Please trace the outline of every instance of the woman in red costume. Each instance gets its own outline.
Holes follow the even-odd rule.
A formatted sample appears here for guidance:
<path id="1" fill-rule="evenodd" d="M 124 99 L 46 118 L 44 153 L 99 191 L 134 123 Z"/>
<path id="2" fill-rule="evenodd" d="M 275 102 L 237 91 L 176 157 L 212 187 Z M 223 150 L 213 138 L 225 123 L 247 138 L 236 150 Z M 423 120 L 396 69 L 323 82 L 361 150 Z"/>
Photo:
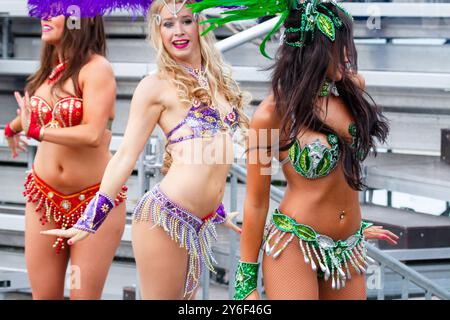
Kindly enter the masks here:
<path id="1" fill-rule="evenodd" d="M 70 299 L 99 299 L 113 258 L 121 239 L 125 223 L 125 205 L 120 203 L 125 199 L 126 187 L 116 196 L 116 207 L 98 235 L 69 247 L 63 238 L 56 238 L 40 235 L 43 230 L 71 228 L 97 191 L 106 166 L 111 157 L 109 146 L 111 139 L 111 123 L 115 115 L 116 82 L 111 65 L 105 58 L 105 34 L 102 16 L 79 19 L 79 28 L 69 28 L 71 18 L 55 13 L 41 17 L 43 47 L 39 69 L 28 79 L 24 97 L 15 92 L 21 115 L 6 125 L 5 134 L 14 157 L 19 146 L 18 133 L 22 132 L 28 137 L 40 141 L 33 166 L 27 177 L 24 194 L 27 200 L 25 212 L 25 255 L 33 299 L 63 299 L 65 276 L 69 258 L 72 266 L 72 287 L 70 291 Z"/>

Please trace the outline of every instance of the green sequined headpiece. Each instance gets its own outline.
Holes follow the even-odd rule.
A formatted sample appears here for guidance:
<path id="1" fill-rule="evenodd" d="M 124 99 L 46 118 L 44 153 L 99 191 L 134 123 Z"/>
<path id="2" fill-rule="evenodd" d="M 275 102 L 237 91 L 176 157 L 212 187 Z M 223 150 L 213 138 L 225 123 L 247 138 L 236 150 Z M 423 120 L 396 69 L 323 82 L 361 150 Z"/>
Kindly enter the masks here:
<path id="1" fill-rule="evenodd" d="M 187 5 L 195 12 L 199 12 L 206 9 L 217 8 L 223 8 L 222 17 L 213 18 L 200 22 L 203 23 L 210 23 L 210 26 L 204 31 L 202 35 L 227 23 L 235 21 L 251 20 L 273 15 L 281 15 L 274 28 L 267 34 L 260 46 L 260 51 L 265 57 L 270 58 L 266 52 L 266 43 L 282 25 L 291 12 L 295 10 L 301 12 L 300 28 L 287 28 L 284 33 L 299 33 L 299 40 L 295 42 L 289 42 L 285 40 L 286 45 L 301 47 L 309 43 L 308 39 L 313 40 L 316 27 L 333 42 L 335 39 L 335 29 L 343 27 L 343 21 L 323 4 L 330 3 L 338 8 L 350 17 L 350 14 L 334 0 L 305 0 L 302 4 L 300 0 L 203 0 Z"/>

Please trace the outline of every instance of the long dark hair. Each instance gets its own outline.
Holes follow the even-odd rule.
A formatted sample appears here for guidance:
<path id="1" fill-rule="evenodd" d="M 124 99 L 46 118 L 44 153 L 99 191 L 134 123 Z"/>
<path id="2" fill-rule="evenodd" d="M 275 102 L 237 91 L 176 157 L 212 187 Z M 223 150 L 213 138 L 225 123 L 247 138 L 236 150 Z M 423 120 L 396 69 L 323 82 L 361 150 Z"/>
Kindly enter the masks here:
<path id="1" fill-rule="evenodd" d="M 376 152 L 374 137 L 383 143 L 386 139 L 388 132 L 388 124 L 381 111 L 370 96 L 351 79 L 357 72 L 357 53 L 353 38 L 353 24 L 352 19 L 331 3 L 323 4 L 343 21 L 343 26 L 336 29 L 335 42 L 330 41 L 317 27 L 307 46 L 299 47 L 293 47 L 284 43 L 280 48 L 277 54 L 277 60 L 273 68 L 272 88 L 276 104 L 276 110 L 281 122 L 281 133 L 280 150 L 284 151 L 289 149 L 295 141 L 298 135 L 304 133 L 307 129 L 325 134 L 335 133 L 338 137 L 344 174 L 349 185 L 356 190 L 360 190 L 364 187 L 361 171 L 361 162 L 372 148 Z M 335 74 L 339 67 L 342 73 L 342 79 L 336 83 L 340 97 L 355 120 L 358 136 L 356 153 L 346 141 L 320 119 L 318 109 L 315 107 L 319 97 L 319 93 L 325 80 L 329 66 L 333 67 Z M 300 28 L 302 10 L 293 10 L 285 22 L 285 28 Z M 300 37 L 298 33 L 286 33 L 286 42 L 297 42 Z M 345 49 L 352 72 L 339 66 L 345 66 Z"/>
<path id="2" fill-rule="evenodd" d="M 81 69 L 89 60 L 92 54 L 106 55 L 106 38 L 102 16 L 98 16 L 93 18 L 81 18 L 81 28 L 75 29 L 69 29 L 67 26 L 67 18 L 66 16 L 64 31 L 61 41 L 61 53 L 63 60 L 67 62 L 67 67 L 60 78 L 52 88 L 52 94 L 57 91 L 81 97 L 81 91 L 79 87 L 78 78 Z M 27 83 L 26 90 L 32 95 L 46 80 L 50 74 L 53 68 L 58 62 L 58 54 L 54 45 L 44 43 L 41 53 L 40 64 L 38 71 L 27 79 Z M 75 92 L 73 93 L 66 92 L 61 88 L 69 77 L 73 81 Z"/>

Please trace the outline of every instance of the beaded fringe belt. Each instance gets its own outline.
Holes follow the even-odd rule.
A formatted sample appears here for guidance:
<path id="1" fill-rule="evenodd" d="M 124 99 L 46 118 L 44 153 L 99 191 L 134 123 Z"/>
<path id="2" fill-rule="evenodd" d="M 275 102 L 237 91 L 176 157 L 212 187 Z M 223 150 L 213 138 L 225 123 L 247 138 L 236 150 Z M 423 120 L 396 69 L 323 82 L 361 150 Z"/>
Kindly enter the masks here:
<path id="1" fill-rule="evenodd" d="M 145 194 L 138 204 L 134 211 L 133 220 L 137 222 L 151 220 L 154 225 L 162 227 L 169 236 L 188 252 L 188 272 L 185 287 L 185 296 L 192 294 L 198 285 L 200 280 L 200 276 L 203 270 L 204 265 L 211 271 L 215 273 L 213 263 L 217 263 L 214 258 L 211 247 L 213 241 L 217 240 L 217 235 L 213 219 L 208 219 L 205 221 L 197 217 L 192 213 L 180 207 L 174 203 L 159 189 L 159 185 L 157 185 Z"/>
<path id="2" fill-rule="evenodd" d="M 351 265 L 358 274 L 364 274 L 369 263 L 375 262 L 367 254 L 364 242 L 364 236 L 362 231 L 372 224 L 363 221 L 359 230 L 353 235 L 343 241 L 341 240 L 335 241 L 331 238 L 325 235 L 318 234 L 312 227 L 306 225 L 300 224 L 293 219 L 275 210 L 272 216 L 271 222 L 266 226 L 264 238 L 265 240 L 263 247 L 267 255 L 276 259 L 296 236 L 299 240 L 299 245 L 304 257 L 305 263 L 310 264 L 313 271 L 318 271 L 317 266 L 314 260 L 313 253 L 320 267 L 326 282 L 331 276 L 333 289 L 345 288 L 345 281 L 351 279 L 349 265 Z"/>
<path id="3" fill-rule="evenodd" d="M 100 188 L 100 183 L 71 195 L 64 195 L 56 191 L 41 179 L 31 170 L 27 175 L 26 181 L 24 185 L 25 189 L 23 195 L 27 198 L 27 202 L 32 202 L 37 203 L 36 212 L 42 211 L 42 215 L 40 219 L 42 226 L 48 222 L 53 220 L 57 228 L 65 230 L 71 228 L 77 221 L 85 209 L 89 202 Z M 53 246 L 58 254 L 65 247 L 64 238 L 58 237 Z M 126 194 L 127 188 L 125 185 L 115 200 L 116 206 L 126 199 Z"/>

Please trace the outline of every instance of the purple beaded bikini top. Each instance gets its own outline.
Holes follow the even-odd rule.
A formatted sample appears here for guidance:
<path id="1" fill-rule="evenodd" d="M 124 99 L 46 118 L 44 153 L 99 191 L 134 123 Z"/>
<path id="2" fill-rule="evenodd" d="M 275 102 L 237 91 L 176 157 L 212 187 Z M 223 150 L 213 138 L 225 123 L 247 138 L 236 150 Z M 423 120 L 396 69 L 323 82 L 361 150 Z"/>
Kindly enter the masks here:
<path id="1" fill-rule="evenodd" d="M 232 135 L 238 126 L 238 114 L 235 108 L 222 120 L 219 111 L 212 108 L 207 105 L 202 103 L 198 100 L 194 100 L 190 109 L 186 117 L 168 133 L 167 137 L 169 145 L 183 141 L 198 138 L 207 138 L 212 137 L 221 130 L 227 130 L 226 124 L 229 128 Z M 187 125 L 193 130 L 191 135 L 184 136 L 171 140 L 170 138 L 175 132 L 177 130 L 185 124 Z"/>

